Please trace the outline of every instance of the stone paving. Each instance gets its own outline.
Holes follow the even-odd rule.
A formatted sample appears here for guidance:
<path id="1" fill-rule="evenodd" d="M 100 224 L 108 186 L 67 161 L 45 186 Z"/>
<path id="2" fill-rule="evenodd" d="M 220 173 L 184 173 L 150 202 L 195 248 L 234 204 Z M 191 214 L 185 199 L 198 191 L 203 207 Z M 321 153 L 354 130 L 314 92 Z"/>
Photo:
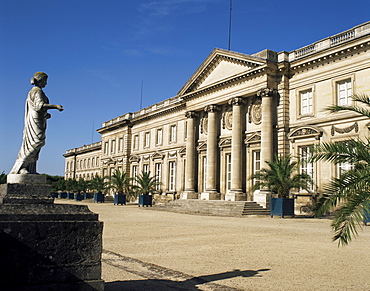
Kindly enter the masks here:
<path id="1" fill-rule="evenodd" d="M 338 248 L 336 243 L 331 242 L 330 220 L 324 219 L 285 219 L 265 217 L 226 217 L 202 216 L 156 211 L 134 205 L 116 206 L 111 203 L 97 204 L 90 201 L 77 202 L 72 200 L 57 199 L 56 203 L 87 204 L 92 211 L 99 214 L 100 220 L 104 222 L 102 267 L 102 276 L 105 281 L 105 291 L 128 290 L 226 290 L 346 290 L 370 290 L 370 252 L 368 251 L 370 238 L 370 227 L 365 227 L 359 233 L 359 237 L 346 247 Z"/>

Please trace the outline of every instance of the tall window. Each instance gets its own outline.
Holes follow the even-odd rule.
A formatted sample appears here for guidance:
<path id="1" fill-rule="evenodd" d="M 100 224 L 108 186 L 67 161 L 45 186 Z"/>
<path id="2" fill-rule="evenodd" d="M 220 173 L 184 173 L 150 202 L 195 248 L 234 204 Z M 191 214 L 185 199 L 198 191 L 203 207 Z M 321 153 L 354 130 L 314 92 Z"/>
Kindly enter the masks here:
<path id="1" fill-rule="evenodd" d="M 116 140 L 112 140 L 111 145 L 111 153 L 115 153 L 116 144 Z"/>
<path id="2" fill-rule="evenodd" d="M 136 179 L 138 173 L 137 169 L 137 165 L 133 165 L 132 168 L 132 178 Z M 136 184 L 136 182 L 134 179 L 134 184 Z"/>
<path id="3" fill-rule="evenodd" d="M 300 92 L 300 111 L 301 115 L 305 115 L 312 114 L 313 112 L 313 104 L 312 89 Z"/>
<path id="4" fill-rule="evenodd" d="M 155 177 L 157 182 L 160 183 L 161 183 L 162 177 L 162 164 L 160 163 L 156 163 L 155 166 Z M 157 185 L 156 186 L 156 190 L 160 190 L 161 185 L 159 184 Z"/>
<path id="5" fill-rule="evenodd" d="M 145 132 L 144 147 L 150 147 L 150 132 Z"/>
<path id="6" fill-rule="evenodd" d="M 157 145 L 161 145 L 162 144 L 163 134 L 163 130 L 161 129 L 157 129 L 156 143 Z"/>
<path id="7" fill-rule="evenodd" d="M 175 191 L 175 166 L 176 166 L 174 161 L 170 161 L 169 164 L 169 191 Z"/>
<path id="8" fill-rule="evenodd" d="M 301 146 L 300 148 L 299 146 L 300 164 L 300 173 L 305 173 L 309 175 L 311 177 L 312 181 L 314 181 L 314 166 L 313 162 L 310 162 L 310 160 L 312 156 L 312 147 L 310 146 Z M 311 185 L 311 190 L 313 190 L 313 183 Z"/>
<path id="9" fill-rule="evenodd" d="M 108 155 L 109 153 L 109 143 L 107 142 L 105 142 L 105 154 Z"/>
<path id="10" fill-rule="evenodd" d="M 207 158 L 205 155 L 202 160 L 203 160 L 203 191 L 207 190 L 206 189 L 207 173 Z"/>
<path id="11" fill-rule="evenodd" d="M 170 142 L 176 142 L 177 134 L 177 130 L 176 125 L 171 125 L 170 128 Z"/>
<path id="12" fill-rule="evenodd" d="M 133 141 L 133 145 L 134 149 L 138 149 L 139 147 L 139 136 L 137 135 L 135 135 Z"/>
<path id="13" fill-rule="evenodd" d="M 226 191 L 230 190 L 231 188 L 231 154 L 226 154 Z"/>
<path id="14" fill-rule="evenodd" d="M 260 172 L 261 168 L 260 151 L 253 151 L 253 174 L 256 174 Z M 255 178 L 253 181 L 253 184 L 257 183 L 256 182 Z"/>
<path id="15" fill-rule="evenodd" d="M 118 149 L 119 152 L 122 152 L 123 150 L 123 138 L 119 138 Z"/>
<path id="16" fill-rule="evenodd" d="M 343 81 L 337 82 L 337 99 L 338 105 L 351 105 L 352 101 L 351 94 L 352 96 L 352 86 L 351 79 L 348 79 Z"/>
<path id="17" fill-rule="evenodd" d="M 144 164 L 143 167 L 143 172 L 144 172 L 148 173 L 149 171 L 149 164 Z"/>

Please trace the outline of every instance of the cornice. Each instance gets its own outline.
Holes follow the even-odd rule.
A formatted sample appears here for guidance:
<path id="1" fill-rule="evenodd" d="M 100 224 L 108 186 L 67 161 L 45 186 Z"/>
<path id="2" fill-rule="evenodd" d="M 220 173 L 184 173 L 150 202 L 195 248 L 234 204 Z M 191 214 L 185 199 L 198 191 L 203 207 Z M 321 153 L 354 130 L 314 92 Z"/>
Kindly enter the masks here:
<path id="1" fill-rule="evenodd" d="M 96 131 L 101 134 L 107 132 L 120 128 L 124 126 L 129 126 L 131 125 L 131 121 L 127 119 L 125 119 L 120 121 L 107 126 L 101 128 Z"/>
<path id="2" fill-rule="evenodd" d="M 315 67 L 320 66 L 330 65 L 331 62 L 334 62 L 343 58 L 347 58 L 351 55 L 356 54 L 367 51 L 370 47 L 370 40 L 365 40 L 359 44 L 357 43 L 345 48 L 337 46 L 324 51 L 319 51 L 312 55 L 307 56 L 304 62 L 304 58 L 294 61 L 290 63 L 291 65 L 290 69 L 293 74 L 301 72 Z M 356 42 L 360 39 L 355 39 Z M 349 45 L 346 43 L 342 45 Z"/>
<path id="3" fill-rule="evenodd" d="M 134 125 L 140 122 L 166 115 L 174 112 L 182 110 L 186 108 L 186 104 L 185 102 L 181 103 L 181 104 L 171 108 L 158 112 L 150 112 L 138 117 L 132 119 L 131 121 L 131 125 Z"/>
<path id="4" fill-rule="evenodd" d="M 90 152 L 98 150 L 101 150 L 102 147 L 102 143 L 100 142 L 102 141 L 91 144 L 82 146 L 83 147 L 76 148 L 69 150 L 67 150 L 66 154 L 63 154 L 64 157 L 68 157 L 78 155 L 76 154 L 81 154 Z"/>

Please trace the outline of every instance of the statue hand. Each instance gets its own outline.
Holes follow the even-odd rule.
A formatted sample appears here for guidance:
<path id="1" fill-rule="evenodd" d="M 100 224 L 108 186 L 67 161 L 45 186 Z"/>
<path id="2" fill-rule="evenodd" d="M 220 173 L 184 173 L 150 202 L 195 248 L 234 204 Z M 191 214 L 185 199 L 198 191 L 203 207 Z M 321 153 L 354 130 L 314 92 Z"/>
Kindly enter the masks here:
<path id="1" fill-rule="evenodd" d="M 56 105 L 56 109 L 60 111 L 63 111 L 64 110 L 62 105 Z"/>

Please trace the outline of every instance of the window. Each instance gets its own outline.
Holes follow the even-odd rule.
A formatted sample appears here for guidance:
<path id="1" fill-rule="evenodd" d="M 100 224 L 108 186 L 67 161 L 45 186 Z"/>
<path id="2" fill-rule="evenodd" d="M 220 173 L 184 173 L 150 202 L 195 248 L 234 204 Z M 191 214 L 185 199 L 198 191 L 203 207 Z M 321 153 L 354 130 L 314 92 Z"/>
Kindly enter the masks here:
<path id="1" fill-rule="evenodd" d="M 342 106 L 345 105 L 351 105 L 352 101 L 351 94 L 352 96 L 352 86 L 351 79 L 348 79 L 343 81 L 337 82 L 337 99 L 338 105 Z"/>
<path id="2" fill-rule="evenodd" d="M 170 142 L 176 142 L 177 136 L 177 130 L 176 125 L 172 125 L 171 127 L 170 125 Z"/>
<path id="3" fill-rule="evenodd" d="M 314 166 L 313 162 L 310 162 L 310 160 L 312 156 L 312 147 L 310 146 L 303 146 L 299 147 L 300 162 L 299 167 L 300 165 L 300 173 L 305 173 L 309 175 L 311 177 L 312 181 L 314 181 Z M 311 185 L 311 190 L 313 190 L 313 183 Z"/>
<path id="4" fill-rule="evenodd" d="M 202 160 L 203 160 L 203 191 L 206 191 L 206 187 L 207 175 L 207 158 L 205 155 Z"/>
<path id="5" fill-rule="evenodd" d="M 135 135 L 133 141 L 133 145 L 134 149 L 138 149 L 139 145 L 139 136 L 137 135 Z"/>
<path id="6" fill-rule="evenodd" d="M 123 138 L 119 138 L 118 149 L 119 152 L 122 152 L 123 150 Z"/>
<path id="7" fill-rule="evenodd" d="M 137 183 L 135 179 L 136 179 L 137 175 L 137 165 L 133 165 L 132 168 L 132 178 L 134 179 L 133 184 L 136 185 Z"/>
<path id="8" fill-rule="evenodd" d="M 108 155 L 109 153 L 109 143 L 107 142 L 105 142 L 105 154 Z"/>
<path id="9" fill-rule="evenodd" d="M 158 129 L 157 131 L 156 142 L 157 145 L 161 145 L 162 143 L 163 134 L 163 130 L 162 129 Z"/>
<path id="10" fill-rule="evenodd" d="M 230 190 L 231 188 L 231 154 L 226 154 L 226 191 Z"/>
<path id="11" fill-rule="evenodd" d="M 162 177 L 162 164 L 160 163 L 156 163 L 155 166 L 155 176 L 157 183 L 161 183 Z M 159 184 L 157 185 L 156 186 L 156 190 L 160 190 L 160 184 Z"/>
<path id="12" fill-rule="evenodd" d="M 143 167 L 143 172 L 144 172 L 148 173 L 149 171 L 149 164 L 144 164 Z"/>
<path id="13" fill-rule="evenodd" d="M 300 92 L 300 114 L 303 115 L 308 115 L 313 113 L 313 104 L 312 89 Z"/>
<path id="14" fill-rule="evenodd" d="M 169 164 L 169 191 L 175 191 L 175 163 L 174 161 L 170 161 Z"/>
<path id="15" fill-rule="evenodd" d="M 253 173 L 254 175 L 259 173 L 261 169 L 261 168 L 260 151 L 253 151 Z M 256 183 L 256 179 L 254 179 L 253 182 L 254 185 Z"/>
<path id="16" fill-rule="evenodd" d="M 112 140 L 111 145 L 111 152 L 112 154 L 115 153 L 116 141 L 117 140 Z"/>
<path id="17" fill-rule="evenodd" d="M 150 132 L 145 132 L 144 147 L 150 147 Z"/>

